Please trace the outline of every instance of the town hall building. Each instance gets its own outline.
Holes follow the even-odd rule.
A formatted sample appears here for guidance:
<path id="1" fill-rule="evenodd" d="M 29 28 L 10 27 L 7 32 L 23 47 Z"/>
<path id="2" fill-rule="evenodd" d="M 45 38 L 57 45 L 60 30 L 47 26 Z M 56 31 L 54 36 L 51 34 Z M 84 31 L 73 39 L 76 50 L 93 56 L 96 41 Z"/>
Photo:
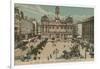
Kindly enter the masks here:
<path id="1" fill-rule="evenodd" d="M 61 19 L 60 14 L 60 10 L 59 6 L 56 6 L 55 11 L 55 15 L 54 19 L 51 20 L 47 15 L 42 16 L 41 19 L 41 26 L 40 31 L 41 29 L 41 35 L 42 37 L 46 37 L 50 39 L 59 40 L 63 40 L 72 39 L 74 35 L 73 30 L 74 32 L 74 29 L 73 18 L 71 17 L 70 16 L 64 19 Z"/>

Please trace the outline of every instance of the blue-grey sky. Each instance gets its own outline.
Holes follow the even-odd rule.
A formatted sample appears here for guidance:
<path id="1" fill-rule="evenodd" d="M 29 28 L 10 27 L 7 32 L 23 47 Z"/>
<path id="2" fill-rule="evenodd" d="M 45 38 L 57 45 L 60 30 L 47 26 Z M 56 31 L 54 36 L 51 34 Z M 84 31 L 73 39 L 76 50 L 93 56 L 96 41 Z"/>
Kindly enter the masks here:
<path id="1" fill-rule="evenodd" d="M 55 14 L 55 6 L 44 5 L 40 5 L 28 4 L 15 4 L 15 7 L 19 7 L 19 9 L 23 11 L 25 16 L 31 17 L 32 18 L 36 18 L 38 22 L 39 21 L 40 21 L 41 16 L 46 15 L 47 15 L 51 18 L 54 18 Z M 91 16 L 94 16 L 94 9 L 92 8 L 76 7 L 72 7 L 64 6 L 60 6 L 60 17 L 62 18 L 66 17 L 71 16 L 74 18 L 74 21 L 80 21 L 87 18 Z"/>

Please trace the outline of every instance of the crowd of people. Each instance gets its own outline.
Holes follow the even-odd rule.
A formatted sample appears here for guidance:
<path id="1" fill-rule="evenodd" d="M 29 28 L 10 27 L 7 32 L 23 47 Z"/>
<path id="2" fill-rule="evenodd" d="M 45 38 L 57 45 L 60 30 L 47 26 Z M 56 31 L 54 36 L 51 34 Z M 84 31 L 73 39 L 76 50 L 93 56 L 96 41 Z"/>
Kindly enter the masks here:
<path id="1" fill-rule="evenodd" d="M 74 44 L 70 47 L 70 52 L 66 50 L 63 51 L 63 53 L 62 57 L 66 59 L 71 59 L 75 57 L 80 58 L 86 58 L 84 59 L 89 58 L 87 56 L 87 52 L 91 59 L 92 58 L 94 57 L 94 48 L 93 43 L 91 43 L 87 41 L 85 41 L 81 39 L 74 39 L 70 42 Z M 83 51 L 85 52 L 82 52 Z"/>

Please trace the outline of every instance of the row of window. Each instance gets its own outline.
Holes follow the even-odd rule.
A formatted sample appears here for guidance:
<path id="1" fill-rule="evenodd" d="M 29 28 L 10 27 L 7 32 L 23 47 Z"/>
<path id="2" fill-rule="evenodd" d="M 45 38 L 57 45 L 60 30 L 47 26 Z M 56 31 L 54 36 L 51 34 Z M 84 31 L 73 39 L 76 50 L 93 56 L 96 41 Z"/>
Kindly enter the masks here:
<path id="1" fill-rule="evenodd" d="M 44 28 L 55 29 L 73 29 L 73 27 L 71 26 L 50 26 L 48 27 L 42 27 Z"/>
<path id="2" fill-rule="evenodd" d="M 58 38 L 61 37 L 72 37 L 72 35 L 62 34 L 61 35 L 59 34 L 54 35 Z M 48 36 L 52 37 L 55 36 L 51 34 Z"/>

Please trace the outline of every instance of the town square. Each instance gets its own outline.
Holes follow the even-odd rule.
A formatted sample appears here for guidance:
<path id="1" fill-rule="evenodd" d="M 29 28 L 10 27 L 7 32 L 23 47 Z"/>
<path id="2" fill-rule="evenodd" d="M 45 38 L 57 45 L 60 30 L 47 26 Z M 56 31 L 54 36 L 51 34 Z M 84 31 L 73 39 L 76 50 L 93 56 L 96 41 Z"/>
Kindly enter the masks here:
<path id="1" fill-rule="evenodd" d="M 20 4 L 16 3 L 14 9 L 14 32 L 15 36 L 14 41 L 14 60 L 15 65 L 32 64 L 50 63 L 63 62 L 67 62 L 84 61 L 93 61 L 94 59 L 94 13 L 93 8 L 76 7 L 58 6 L 40 5 L 24 4 Z"/>

